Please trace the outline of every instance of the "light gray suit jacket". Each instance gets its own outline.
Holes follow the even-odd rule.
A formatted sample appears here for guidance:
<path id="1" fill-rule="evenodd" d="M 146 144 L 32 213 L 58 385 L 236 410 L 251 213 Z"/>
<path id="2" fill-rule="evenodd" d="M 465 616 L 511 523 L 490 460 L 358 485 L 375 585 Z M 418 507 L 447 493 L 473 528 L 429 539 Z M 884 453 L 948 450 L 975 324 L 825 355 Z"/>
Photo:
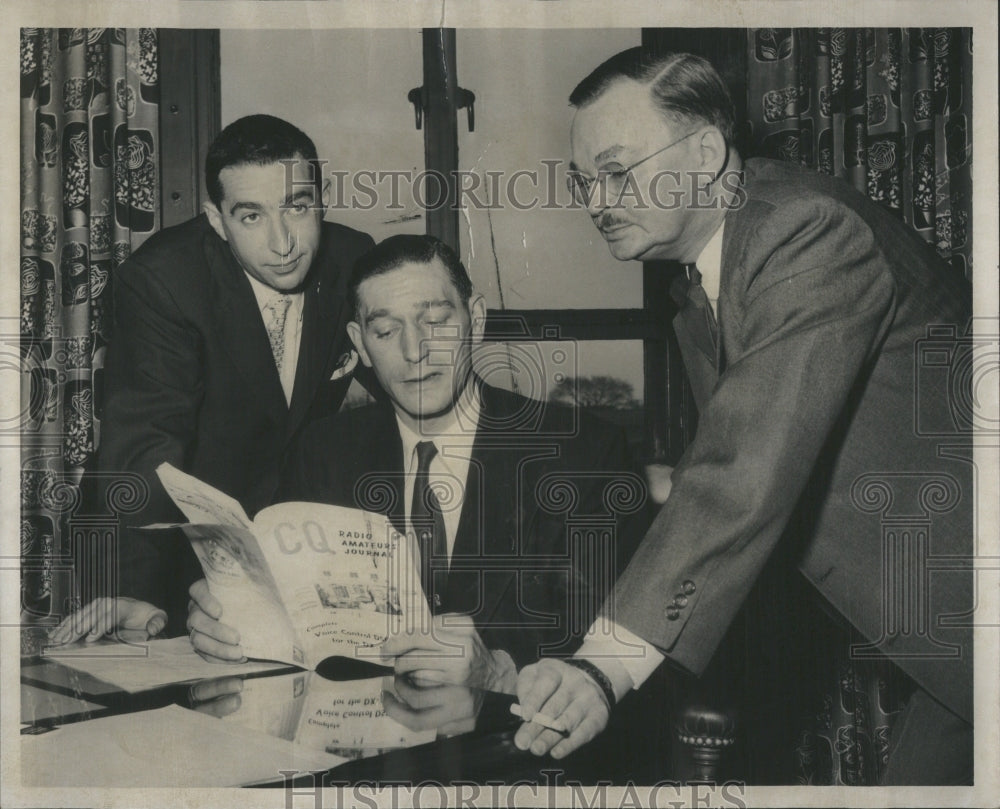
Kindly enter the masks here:
<path id="1" fill-rule="evenodd" d="M 795 555 L 799 568 L 832 606 L 938 699 L 966 719 L 972 716 L 972 646 L 967 611 L 973 607 L 972 573 L 928 568 L 964 566 L 973 552 L 971 435 L 965 409 L 968 405 L 966 331 L 971 312 L 971 288 L 962 275 L 951 269 L 906 225 L 841 181 L 778 162 L 750 159 L 745 164 L 745 205 L 726 214 L 719 310 L 723 372 L 705 386 L 696 436 L 674 471 L 672 493 L 615 589 L 612 618 L 663 650 L 674 663 L 698 674 L 706 665 L 768 557 L 776 551 Z M 685 366 L 694 367 L 693 342 L 684 340 Z"/>

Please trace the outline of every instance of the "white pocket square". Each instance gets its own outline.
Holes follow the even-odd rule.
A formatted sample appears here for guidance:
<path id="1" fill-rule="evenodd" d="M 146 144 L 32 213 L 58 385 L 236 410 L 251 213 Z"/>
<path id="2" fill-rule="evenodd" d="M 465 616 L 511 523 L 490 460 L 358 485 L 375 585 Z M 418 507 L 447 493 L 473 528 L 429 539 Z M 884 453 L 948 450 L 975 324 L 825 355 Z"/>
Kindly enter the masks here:
<path id="1" fill-rule="evenodd" d="M 335 381 L 351 373 L 354 369 L 358 362 L 359 358 L 357 351 L 352 349 L 352 350 L 341 355 L 338 360 L 338 364 L 330 378 L 330 381 Z"/>

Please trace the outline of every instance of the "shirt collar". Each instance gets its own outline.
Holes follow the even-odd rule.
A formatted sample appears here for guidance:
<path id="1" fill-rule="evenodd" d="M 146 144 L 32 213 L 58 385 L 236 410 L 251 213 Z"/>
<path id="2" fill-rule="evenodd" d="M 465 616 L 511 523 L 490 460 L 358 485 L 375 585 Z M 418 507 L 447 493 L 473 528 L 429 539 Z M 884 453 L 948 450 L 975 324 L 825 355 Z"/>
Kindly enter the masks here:
<path id="1" fill-rule="evenodd" d="M 255 298 L 258 304 L 259 309 L 263 310 L 265 306 L 275 300 L 282 295 L 286 295 L 291 298 L 294 304 L 302 299 L 302 291 L 293 293 L 280 291 L 266 285 L 245 271 L 244 272 L 250 283 Z"/>
<path id="2" fill-rule="evenodd" d="M 404 465 L 407 472 L 414 471 L 410 469 L 416 445 L 422 441 L 433 440 L 438 448 L 438 457 L 447 465 L 447 457 L 461 457 L 467 459 L 471 456 L 472 449 L 478 429 L 481 401 L 478 386 L 474 381 L 470 381 L 461 395 L 444 429 L 432 435 L 419 433 L 408 426 L 396 414 L 396 419 L 402 443 Z"/>
<path id="3" fill-rule="evenodd" d="M 724 219 L 715 231 L 698 256 L 695 263 L 702 277 L 702 285 L 708 298 L 713 304 L 719 299 L 721 280 L 721 268 L 724 225 Z"/>

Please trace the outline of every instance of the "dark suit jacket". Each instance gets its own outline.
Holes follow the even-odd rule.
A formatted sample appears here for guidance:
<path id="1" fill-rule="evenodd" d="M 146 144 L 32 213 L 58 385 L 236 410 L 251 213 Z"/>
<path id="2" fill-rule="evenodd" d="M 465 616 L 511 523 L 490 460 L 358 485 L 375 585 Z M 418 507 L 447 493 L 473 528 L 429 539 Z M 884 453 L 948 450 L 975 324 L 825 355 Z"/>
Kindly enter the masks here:
<path id="1" fill-rule="evenodd" d="M 837 611 L 952 710 L 969 719 L 972 712 L 972 650 L 970 630 L 943 626 L 938 617 L 972 609 L 970 574 L 935 571 L 903 592 L 886 572 L 899 564 L 887 551 L 907 544 L 911 562 L 926 553 L 960 565 L 972 554 L 972 472 L 969 436 L 952 422 L 948 404 L 962 404 L 961 372 L 950 391 L 940 367 L 920 366 L 920 347 L 931 323 L 965 334 L 971 307 L 970 286 L 961 274 L 944 264 L 911 229 L 840 181 L 776 161 L 748 160 L 745 167 L 746 204 L 728 213 L 724 228 L 719 316 L 723 372 L 705 387 L 710 395 L 699 403 L 698 433 L 674 471 L 672 494 L 615 589 L 618 621 L 663 650 L 673 662 L 697 674 L 704 669 L 740 604 L 784 533 L 783 552 L 795 554 L 800 569 Z M 961 349 L 959 339 L 944 339 L 945 363 Z M 697 367 L 694 343 L 686 340 L 685 367 Z M 940 416 L 930 429 L 925 419 Z"/>
<path id="2" fill-rule="evenodd" d="M 644 482 L 630 459 L 621 431 L 570 408 L 533 400 L 483 384 L 479 423 L 449 572 L 434 575 L 442 604 L 435 611 L 470 613 L 487 647 L 507 650 L 519 666 L 536 660 L 543 654 L 570 654 L 588 628 L 609 588 L 651 520 Z M 372 405 L 315 422 L 305 430 L 283 476 L 278 498 L 347 505 L 387 514 L 399 530 L 405 530 L 404 471 L 401 440 L 393 408 L 388 403 Z"/>
<path id="3" fill-rule="evenodd" d="M 105 363 L 105 401 L 97 463 L 102 473 L 138 472 L 150 487 L 148 504 L 125 520 L 132 525 L 184 520 L 156 479 L 154 469 L 164 460 L 235 497 L 251 513 L 272 500 L 285 450 L 304 424 L 338 410 L 350 382 L 350 374 L 331 382 L 330 377 L 350 345 L 344 326 L 350 318 L 345 299 L 346 279 L 353 261 L 374 243 L 369 236 L 333 223 L 323 222 L 320 246 L 306 282 L 300 352 L 290 408 L 286 403 L 256 299 L 244 271 L 203 215 L 154 235 L 115 272 L 115 330 Z M 188 585 L 201 576 L 197 560 L 185 541 L 127 531 L 120 539 L 119 592 L 166 607 L 174 630 L 184 631 Z"/>

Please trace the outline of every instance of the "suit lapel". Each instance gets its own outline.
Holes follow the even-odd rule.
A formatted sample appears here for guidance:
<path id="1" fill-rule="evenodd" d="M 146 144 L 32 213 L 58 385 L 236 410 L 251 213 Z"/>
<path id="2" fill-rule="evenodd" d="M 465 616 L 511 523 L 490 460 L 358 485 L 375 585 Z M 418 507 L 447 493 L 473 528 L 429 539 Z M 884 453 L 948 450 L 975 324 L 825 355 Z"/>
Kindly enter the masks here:
<path id="1" fill-rule="evenodd" d="M 472 613 L 479 624 L 488 624 L 517 576 L 513 571 L 490 571 L 489 557 L 510 557 L 519 551 L 517 480 L 520 456 L 510 448 L 508 442 L 499 440 L 504 434 L 503 425 L 510 424 L 514 411 L 503 399 L 503 394 L 481 383 L 481 412 L 472 454 L 459 526 L 452 552 L 453 563 L 446 590 L 445 609 Z M 464 556 L 478 569 L 463 573 L 455 563 Z M 520 524 L 526 532 L 535 509 L 530 506 L 520 518 Z"/>
<path id="2" fill-rule="evenodd" d="M 371 470 L 360 478 L 350 482 L 355 490 L 354 500 L 359 507 L 365 508 L 368 503 L 389 502 L 388 508 L 377 510 L 389 517 L 395 529 L 402 533 L 406 533 L 405 514 L 405 473 L 401 440 L 393 409 L 387 402 L 378 406 L 378 416 L 369 426 L 369 435 L 360 438 L 366 449 L 365 469 Z M 363 489 L 371 487 L 370 497 Z"/>
<path id="3" fill-rule="evenodd" d="M 740 300 L 740 290 L 736 287 L 742 274 L 740 263 L 749 239 L 756 235 L 754 229 L 748 225 L 747 213 L 748 205 L 729 209 L 724 222 L 723 239 L 720 272 L 720 286 L 717 317 L 719 328 L 719 342 L 716 366 L 721 376 L 732 357 L 738 355 L 739 348 L 733 339 L 741 324 L 732 322 L 733 313 L 742 318 L 742 310 L 739 305 L 733 305 L 731 301 Z M 753 184 L 757 175 L 753 160 L 743 164 L 741 185 L 745 187 Z"/>
<path id="4" fill-rule="evenodd" d="M 720 296 L 717 302 L 717 307 L 716 318 L 718 326 L 718 337 L 716 345 L 715 364 L 717 377 L 721 377 L 726 369 L 726 354 L 724 342 L 724 334 L 722 326 L 723 306 L 723 297 L 720 292 Z"/>
<path id="5" fill-rule="evenodd" d="M 217 328 L 220 339 L 235 366 L 244 378 L 247 387 L 256 393 L 248 399 L 257 403 L 278 425 L 283 424 L 287 417 L 288 409 L 258 305 L 248 279 L 233 257 L 228 245 L 213 234 L 214 246 L 209 255 L 209 266 L 213 279 L 214 311 L 218 313 Z"/>
<path id="6" fill-rule="evenodd" d="M 713 362 L 715 347 L 709 354 L 693 335 L 687 319 L 682 312 L 676 315 L 673 321 L 673 325 L 682 357 L 684 366 L 698 410 L 703 410 L 718 380 L 717 366 Z"/>
<path id="7" fill-rule="evenodd" d="M 329 378 L 334 368 L 334 358 L 347 349 L 349 340 L 343 326 L 349 316 L 344 298 L 339 294 L 331 280 L 310 279 L 304 294 L 302 332 L 288 426 L 289 434 L 294 433 L 308 412 L 318 386 Z"/>
<path id="8" fill-rule="evenodd" d="M 402 470 L 397 473 L 393 474 L 388 482 L 393 494 L 392 505 L 388 511 L 388 515 L 394 527 L 402 534 L 406 534 L 405 473 L 401 439 L 397 430 L 387 431 L 387 435 L 393 437 L 385 442 L 386 462 L 385 469 Z"/>
<path id="9" fill-rule="evenodd" d="M 704 314 L 688 304 L 687 297 L 688 280 L 684 271 L 679 272 L 670 285 L 670 294 L 679 309 L 672 322 L 697 407 L 702 411 L 726 367 L 727 357 L 725 342 L 729 332 L 724 323 L 724 313 L 729 310 L 725 302 L 729 296 L 728 285 L 739 259 L 739 251 L 745 235 L 740 225 L 739 211 L 729 211 L 723 224 L 723 242 L 720 267 L 719 295 L 715 317 L 718 337 L 712 341 L 709 328 L 703 328 L 700 322 L 692 323 L 694 316 L 699 318 Z"/>
<path id="10" fill-rule="evenodd" d="M 455 539 L 452 550 L 452 556 L 466 556 L 479 557 L 482 553 L 480 538 L 483 531 L 484 514 L 482 514 L 483 500 L 481 489 L 484 482 L 482 449 L 477 435 L 477 440 L 470 461 L 468 475 L 465 482 L 462 509 Z"/>
<path id="11" fill-rule="evenodd" d="M 673 321 L 675 331 L 685 333 L 694 347 L 698 348 L 713 365 L 717 357 L 717 341 L 713 339 L 711 328 L 706 311 L 691 302 L 688 297 L 690 284 L 683 270 L 673 280 L 670 287 L 670 295 L 678 305 L 678 311 Z M 706 297 L 705 306 L 709 305 Z"/>

